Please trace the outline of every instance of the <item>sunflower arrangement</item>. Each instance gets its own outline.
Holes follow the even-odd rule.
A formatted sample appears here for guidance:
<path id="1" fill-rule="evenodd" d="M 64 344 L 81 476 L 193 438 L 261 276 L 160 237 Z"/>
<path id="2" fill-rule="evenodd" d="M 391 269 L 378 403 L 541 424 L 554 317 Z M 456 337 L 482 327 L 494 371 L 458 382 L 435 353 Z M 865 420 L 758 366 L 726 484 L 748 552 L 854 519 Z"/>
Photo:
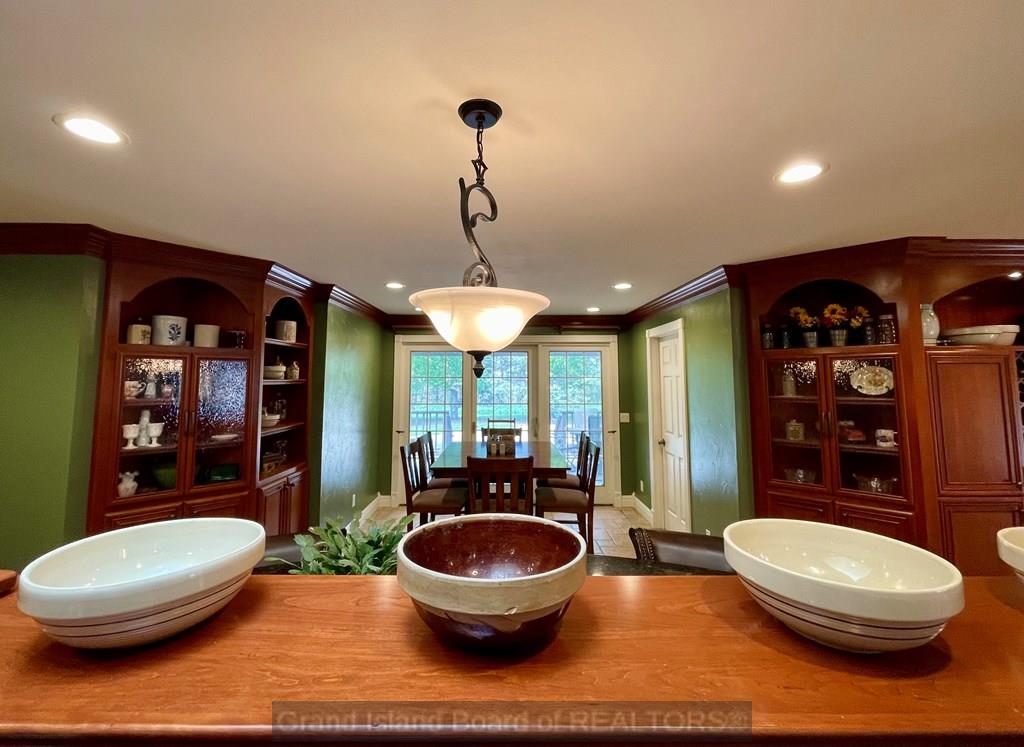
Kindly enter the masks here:
<path id="1" fill-rule="evenodd" d="M 822 313 L 822 322 L 824 327 L 828 329 L 843 329 L 849 321 L 849 314 L 847 308 L 837 303 L 827 304 Z"/>
<path id="2" fill-rule="evenodd" d="M 798 306 L 793 306 L 789 312 L 790 317 L 794 320 L 799 328 L 803 330 L 816 330 L 819 324 L 819 318 L 809 315 L 806 309 Z"/>
<path id="3" fill-rule="evenodd" d="M 858 305 L 854 307 L 853 311 L 849 319 L 849 324 L 852 329 L 857 329 L 861 327 L 866 319 L 870 317 L 870 312 L 866 307 Z"/>

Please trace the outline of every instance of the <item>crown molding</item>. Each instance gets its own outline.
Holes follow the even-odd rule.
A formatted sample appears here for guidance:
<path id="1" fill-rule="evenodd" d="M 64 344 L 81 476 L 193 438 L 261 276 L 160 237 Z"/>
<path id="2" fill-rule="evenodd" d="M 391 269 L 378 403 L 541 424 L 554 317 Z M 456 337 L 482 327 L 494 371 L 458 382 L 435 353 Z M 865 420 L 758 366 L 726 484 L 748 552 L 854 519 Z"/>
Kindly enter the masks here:
<path id="1" fill-rule="evenodd" d="M 724 265 L 715 268 L 627 313 L 624 317 L 630 326 L 685 303 L 699 299 L 728 287 L 738 287 L 741 283 L 741 275 L 737 265 Z"/>
<path id="2" fill-rule="evenodd" d="M 283 290 L 304 294 L 309 292 L 315 285 L 312 280 L 280 264 L 274 263 L 270 269 L 267 276 L 267 282 Z"/>
<path id="3" fill-rule="evenodd" d="M 329 303 L 345 310 L 360 314 L 376 322 L 382 326 L 388 327 L 390 318 L 384 311 L 344 289 L 339 286 L 331 284 L 318 284 L 316 288 L 315 297 L 317 301 Z"/>
<path id="4" fill-rule="evenodd" d="M 1019 263 L 1024 260 L 1024 240 L 988 239 L 950 239 L 942 237 L 909 237 L 907 241 L 906 257 L 920 261 L 946 260 L 953 261 L 966 261 L 978 264 L 1000 264 L 1006 262 Z"/>
<path id="5" fill-rule="evenodd" d="M 105 259 L 109 256 L 111 233 L 88 224 L 52 223 L 0 223 L 0 254 L 39 254 L 62 255 L 84 255 Z"/>
<path id="6" fill-rule="evenodd" d="M 557 329 L 561 332 L 572 331 L 619 331 L 625 328 L 625 317 L 621 315 L 587 315 L 538 315 L 531 318 L 525 325 L 525 329 Z M 395 330 L 432 330 L 433 326 L 426 314 L 395 314 L 387 315 L 386 325 Z"/>

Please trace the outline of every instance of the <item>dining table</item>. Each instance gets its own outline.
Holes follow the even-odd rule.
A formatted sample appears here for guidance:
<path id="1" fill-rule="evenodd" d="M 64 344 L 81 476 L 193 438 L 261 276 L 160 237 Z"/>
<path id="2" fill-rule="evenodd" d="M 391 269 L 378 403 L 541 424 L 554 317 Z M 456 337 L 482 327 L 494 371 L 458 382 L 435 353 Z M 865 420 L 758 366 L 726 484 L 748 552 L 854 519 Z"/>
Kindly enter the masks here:
<path id="1" fill-rule="evenodd" d="M 532 456 L 534 460 L 533 475 L 538 479 L 565 478 L 568 470 L 568 464 L 562 452 L 550 441 L 542 440 L 515 441 L 515 453 L 507 455 L 503 458 L 523 458 Z M 452 442 L 444 448 L 431 465 L 431 471 L 436 478 L 460 478 L 464 479 L 468 477 L 467 459 L 471 457 L 478 458 L 488 458 L 487 444 L 477 440 Z"/>

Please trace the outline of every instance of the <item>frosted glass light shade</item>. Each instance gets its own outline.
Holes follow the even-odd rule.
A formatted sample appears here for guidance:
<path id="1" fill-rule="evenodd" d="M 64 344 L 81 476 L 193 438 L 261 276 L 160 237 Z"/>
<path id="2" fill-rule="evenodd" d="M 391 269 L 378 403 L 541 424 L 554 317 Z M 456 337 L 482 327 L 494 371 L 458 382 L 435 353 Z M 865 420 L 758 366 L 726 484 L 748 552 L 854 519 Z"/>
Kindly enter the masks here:
<path id="1" fill-rule="evenodd" d="M 549 298 L 536 293 L 515 289 L 480 286 L 476 287 L 450 287 L 425 290 L 410 295 L 409 302 L 415 307 L 421 308 L 427 315 L 438 332 L 450 345 L 462 351 L 493 352 L 503 349 L 517 338 L 530 318 L 550 306 Z"/>

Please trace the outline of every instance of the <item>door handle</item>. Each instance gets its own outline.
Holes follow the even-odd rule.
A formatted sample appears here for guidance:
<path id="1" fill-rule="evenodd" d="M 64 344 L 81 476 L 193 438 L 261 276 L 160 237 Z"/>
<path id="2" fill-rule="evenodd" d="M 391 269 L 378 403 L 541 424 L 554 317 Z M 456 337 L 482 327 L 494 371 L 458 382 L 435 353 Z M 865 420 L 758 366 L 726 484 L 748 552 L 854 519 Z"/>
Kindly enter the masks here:
<path id="1" fill-rule="evenodd" d="M 406 432 L 403 430 L 396 430 L 395 433 L 401 435 L 399 434 L 403 434 Z"/>
<path id="2" fill-rule="evenodd" d="M 617 433 L 617 431 L 615 430 L 610 430 L 606 432 L 608 433 L 606 434 L 613 435 Z"/>
<path id="3" fill-rule="evenodd" d="M 661 446 L 665 446 L 666 444 L 666 440 L 664 439 L 659 439 L 658 444 Z"/>

